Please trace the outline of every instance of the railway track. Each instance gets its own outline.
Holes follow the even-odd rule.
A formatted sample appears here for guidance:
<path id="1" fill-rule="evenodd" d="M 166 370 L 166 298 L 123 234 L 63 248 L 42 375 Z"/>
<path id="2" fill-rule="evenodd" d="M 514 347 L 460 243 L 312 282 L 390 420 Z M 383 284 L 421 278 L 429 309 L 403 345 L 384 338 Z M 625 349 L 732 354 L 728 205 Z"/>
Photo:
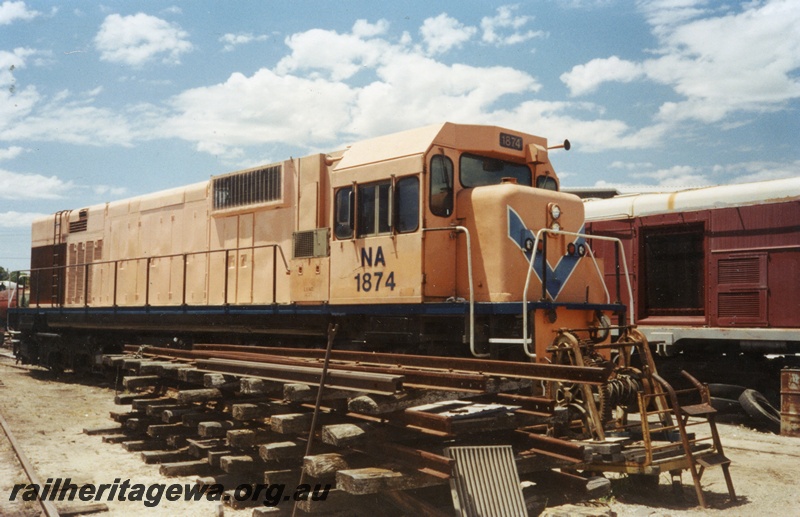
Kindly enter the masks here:
<path id="1" fill-rule="evenodd" d="M 518 478 L 571 487 L 575 494 L 597 493 L 608 487 L 607 481 L 591 474 L 607 470 L 657 474 L 662 466 L 675 471 L 691 467 L 690 456 L 712 449 L 676 439 L 678 426 L 665 427 L 663 403 L 656 412 L 662 436 L 642 436 L 642 420 L 604 422 L 607 434 L 596 426 L 595 396 L 603 386 L 613 385 L 619 372 L 607 365 L 539 364 L 325 350 L 260 348 L 225 345 L 196 345 L 191 351 L 126 345 L 124 354 L 106 355 L 101 361 L 126 391 L 117 394 L 116 402 L 131 408 L 110 414 L 118 425 L 85 431 L 140 454 L 146 463 L 158 463 L 163 476 L 196 475 L 199 486 L 224 486 L 225 501 L 235 508 L 253 507 L 255 516 L 272 509 L 247 490 L 280 485 L 325 489 L 324 498 L 307 493 L 278 502 L 285 513 L 289 503 L 300 515 L 350 511 L 376 498 L 407 513 L 450 514 L 452 501 L 428 502 L 431 492 L 447 495 L 460 478 L 453 451 L 460 447 L 484 447 L 502 444 L 510 449 Z M 646 397 L 666 399 L 666 393 L 650 388 Z M 575 400 L 564 403 L 564 392 Z M 594 399 L 580 401 L 581 393 Z"/>
<path id="2" fill-rule="evenodd" d="M 27 478 L 30 483 L 39 486 L 43 486 L 36 473 L 32 465 L 22 450 L 12 431 L 10 426 L 1 413 L 0 416 L 0 426 L 7 438 L 11 447 L 21 466 Z M 38 496 L 37 500 L 42 508 L 43 514 L 48 517 L 59 517 L 60 514 L 53 503 Z M 1 387 L 3 382 L 0 382 Z"/>
<path id="3" fill-rule="evenodd" d="M 55 489 L 49 498 L 47 493 L 37 491 L 36 500 L 41 508 L 42 514 L 47 517 L 64 517 L 104 512 L 108 510 L 108 506 L 103 503 L 74 503 L 70 502 L 60 503 L 57 507 L 54 501 L 58 492 Z M 47 485 L 42 483 L 35 469 L 20 445 L 10 425 L 0 412 L 0 427 L 5 435 L 13 452 L 17 459 L 28 481 L 23 485 L 41 487 L 50 487 L 50 478 Z M 0 387 L 5 387 L 1 380 Z M 24 500 L 28 500 L 26 495 Z"/>

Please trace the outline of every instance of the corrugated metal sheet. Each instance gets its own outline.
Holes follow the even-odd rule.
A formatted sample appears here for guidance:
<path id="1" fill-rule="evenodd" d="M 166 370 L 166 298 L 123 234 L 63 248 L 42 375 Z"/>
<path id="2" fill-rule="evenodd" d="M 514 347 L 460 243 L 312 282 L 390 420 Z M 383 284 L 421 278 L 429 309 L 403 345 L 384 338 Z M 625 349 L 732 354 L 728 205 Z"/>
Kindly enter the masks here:
<path id="1" fill-rule="evenodd" d="M 446 455 L 456 460 L 454 474 L 451 479 L 451 491 L 457 515 L 464 517 L 499 517 L 526 516 L 527 512 L 512 448 L 512 446 L 499 446 L 452 447 L 445 450 Z"/>

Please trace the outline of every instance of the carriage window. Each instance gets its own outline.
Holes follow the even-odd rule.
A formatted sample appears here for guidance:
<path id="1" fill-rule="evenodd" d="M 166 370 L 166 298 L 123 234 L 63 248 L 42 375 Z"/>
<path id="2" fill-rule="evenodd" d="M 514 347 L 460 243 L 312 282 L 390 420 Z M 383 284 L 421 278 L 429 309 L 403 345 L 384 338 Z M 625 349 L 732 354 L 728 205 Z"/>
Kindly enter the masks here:
<path id="1" fill-rule="evenodd" d="M 430 209 L 432 213 L 438 216 L 446 217 L 452 214 L 453 210 L 453 164 L 451 160 L 443 155 L 436 155 L 431 159 L 430 176 Z"/>
<path id="2" fill-rule="evenodd" d="M 335 234 L 338 239 L 348 239 L 353 237 L 353 211 L 354 207 L 352 202 L 353 194 L 353 190 L 351 186 L 337 191 L 335 201 Z"/>
<path id="3" fill-rule="evenodd" d="M 531 186 L 531 171 L 527 165 L 514 163 L 498 159 L 467 154 L 463 154 L 460 159 L 460 174 L 461 184 L 466 188 L 490 185 L 500 184 L 504 178 L 514 178 L 519 185 Z"/>
<path id="4" fill-rule="evenodd" d="M 357 236 L 362 237 L 390 233 L 391 229 L 391 202 L 390 197 L 391 187 L 391 183 L 387 181 L 375 184 L 361 185 L 358 186 L 358 213 Z"/>
<path id="5" fill-rule="evenodd" d="M 419 225 L 419 180 L 415 177 L 410 177 L 397 180 L 396 184 L 395 197 L 396 229 L 398 233 L 404 233 L 416 231 Z"/>
<path id="6" fill-rule="evenodd" d="M 685 316 L 704 314 L 704 243 L 703 226 L 698 226 L 663 228 L 646 230 L 644 234 L 645 288 L 646 315 L 656 316 L 678 315 Z"/>

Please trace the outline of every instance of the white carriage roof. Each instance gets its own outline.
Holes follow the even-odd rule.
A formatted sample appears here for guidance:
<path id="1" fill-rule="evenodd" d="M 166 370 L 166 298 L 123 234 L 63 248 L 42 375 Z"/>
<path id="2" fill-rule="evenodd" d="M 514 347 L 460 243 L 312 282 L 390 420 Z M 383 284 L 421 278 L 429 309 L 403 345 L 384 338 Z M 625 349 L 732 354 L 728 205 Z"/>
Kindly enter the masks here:
<path id="1" fill-rule="evenodd" d="M 628 219 L 641 216 L 668 213 L 697 211 L 705 209 L 762 204 L 800 200 L 800 177 L 775 180 L 700 188 L 675 192 L 622 195 L 610 199 L 585 201 L 585 221 L 617 219 Z"/>

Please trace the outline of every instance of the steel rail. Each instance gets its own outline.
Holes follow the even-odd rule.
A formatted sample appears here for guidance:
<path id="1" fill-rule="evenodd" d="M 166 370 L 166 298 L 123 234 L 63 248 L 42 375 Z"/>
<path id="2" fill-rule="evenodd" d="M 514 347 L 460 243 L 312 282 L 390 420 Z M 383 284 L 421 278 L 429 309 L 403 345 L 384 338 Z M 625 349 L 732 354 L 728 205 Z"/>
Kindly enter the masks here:
<path id="1" fill-rule="evenodd" d="M 594 385 L 604 384 L 610 374 L 610 369 L 598 367 L 490 360 L 479 360 L 466 358 L 344 351 L 333 350 L 331 358 L 337 361 L 347 361 L 364 365 L 381 364 L 406 374 L 409 368 L 423 368 L 430 371 L 443 370 L 453 376 L 475 374 L 486 376 L 528 378 L 526 379 L 583 382 Z M 144 351 L 155 355 L 179 352 L 174 356 L 189 358 L 196 357 L 198 352 L 217 354 L 225 352 L 236 352 L 247 353 L 255 358 L 259 355 L 273 357 L 279 361 L 295 360 L 302 357 L 317 359 L 323 358 L 326 350 L 277 347 L 260 347 L 240 345 L 196 345 L 192 351 L 180 351 L 164 348 L 147 347 Z M 128 346 L 125 350 L 138 351 L 137 346 Z M 303 366 L 314 366 L 309 363 L 302 363 Z M 218 355 L 211 355 L 207 357 L 222 357 Z M 349 366 L 342 364 L 342 368 Z"/>
<path id="2" fill-rule="evenodd" d="M 39 487 L 44 487 L 38 478 L 33 467 L 20 447 L 13 434 L 5 418 L 0 413 L 0 424 L 12 447 L 22 467 L 31 483 Z M 37 498 L 42 508 L 44 514 L 48 517 L 59 517 L 59 512 L 53 503 L 42 498 L 37 490 Z"/>
<path id="3" fill-rule="evenodd" d="M 469 358 L 362 352 L 354 351 L 333 351 L 333 357 L 338 360 L 370 364 L 383 364 L 399 368 L 415 367 L 445 370 L 449 372 L 469 372 L 489 376 L 498 376 L 528 378 L 538 380 L 550 380 L 584 382 L 596 385 L 603 384 L 611 373 L 607 368 L 539 363 L 492 360 L 477 360 Z M 195 350 L 239 351 L 263 354 L 269 354 L 319 358 L 325 353 L 322 349 L 300 349 L 281 347 L 252 347 L 240 345 L 195 345 Z"/>
<path id="4" fill-rule="evenodd" d="M 329 362 L 334 340 L 339 327 L 339 324 L 330 324 L 328 330 L 328 338 L 325 357 L 320 377 L 311 424 L 308 436 L 304 457 L 310 456 L 312 451 L 314 437 L 318 418 L 321 406 L 323 393 L 327 379 Z M 298 487 L 302 486 L 305 480 L 306 473 L 306 469 L 302 467 Z M 292 509 L 292 517 L 296 515 L 298 504 L 296 499 Z"/>
<path id="5" fill-rule="evenodd" d="M 291 381 L 311 384 L 319 382 L 320 368 L 279 364 L 265 362 L 261 363 L 249 360 L 215 359 L 200 359 L 195 362 L 199 369 L 228 373 L 248 375 L 281 381 Z M 328 385 L 333 388 L 356 391 L 361 391 L 387 395 L 391 395 L 402 389 L 404 376 L 379 373 L 371 373 L 343 370 L 329 370 L 327 374 Z"/>
<path id="6" fill-rule="evenodd" d="M 488 376 L 467 372 L 444 372 L 440 370 L 428 369 L 424 370 L 393 365 L 380 365 L 374 366 L 337 361 L 330 368 L 337 373 L 347 372 L 395 376 L 401 374 L 405 378 L 404 385 L 411 385 L 468 391 L 486 391 L 488 380 Z M 255 367 L 264 369 L 269 365 L 289 366 L 300 369 L 311 368 L 320 369 L 318 359 L 302 359 L 264 354 L 258 354 L 243 352 L 226 352 L 180 351 L 176 354 L 170 353 L 169 349 L 146 350 L 144 354 L 156 357 L 174 357 L 199 361 L 199 367 L 208 368 L 203 361 L 210 360 L 229 360 L 252 363 Z M 290 370 L 288 376 L 284 375 L 284 379 L 298 381 Z M 278 375 L 276 370 L 272 375 Z"/>

